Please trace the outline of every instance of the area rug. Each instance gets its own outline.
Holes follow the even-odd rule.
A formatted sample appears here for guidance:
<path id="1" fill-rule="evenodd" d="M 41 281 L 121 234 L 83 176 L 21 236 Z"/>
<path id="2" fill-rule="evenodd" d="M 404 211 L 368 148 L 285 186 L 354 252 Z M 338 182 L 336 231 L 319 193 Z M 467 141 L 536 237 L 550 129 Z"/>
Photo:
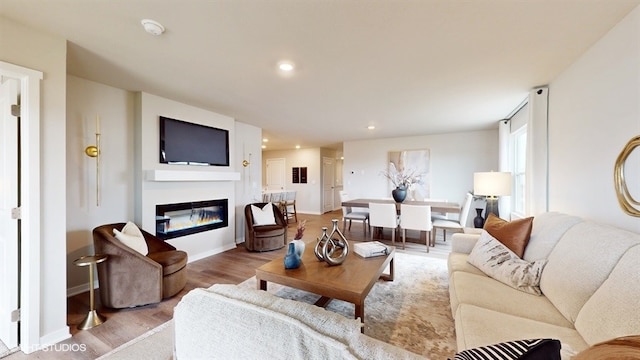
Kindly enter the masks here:
<path id="1" fill-rule="evenodd" d="M 395 262 L 395 280 L 391 282 L 378 281 L 365 300 L 365 334 L 369 336 L 435 360 L 453 357 L 456 347 L 454 328 L 449 302 L 446 260 L 434 258 L 427 255 L 409 254 L 397 251 Z M 99 358 L 106 360 L 129 359 L 143 360 L 150 359 L 173 359 L 173 320 L 162 325 L 115 349 Z M 268 284 L 268 291 L 280 297 L 313 303 L 318 299 L 317 295 L 271 283 Z M 327 309 L 350 317 L 354 315 L 354 305 L 334 299 L 328 304 Z M 256 278 L 252 277 L 239 285 L 256 288 Z"/>
<path id="2" fill-rule="evenodd" d="M 409 254 L 397 251 L 395 259 L 395 271 L 394 282 L 378 281 L 365 300 L 365 334 L 374 338 L 425 356 L 434 360 L 452 358 L 456 349 L 454 325 L 449 302 L 448 279 L 446 260 L 433 258 L 426 255 Z M 318 295 L 275 284 L 269 282 L 268 291 L 280 297 L 310 303 L 314 303 L 319 297 Z M 340 300 L 332 300 L 326 309 L 350 317 L 354 316 L 354 305 Z M 252 277 L 239 285 L 256 288 L 256 279 Z"/>
<path id="3" fill-rule="evenodd" d="M 133 359 L 138 360 L 169 360 L 173 359 L 174 328 L 173 319 L 163 324 L 128 342 L 118 347 L 98 358 L 98 360 L 129 360 Z"/>

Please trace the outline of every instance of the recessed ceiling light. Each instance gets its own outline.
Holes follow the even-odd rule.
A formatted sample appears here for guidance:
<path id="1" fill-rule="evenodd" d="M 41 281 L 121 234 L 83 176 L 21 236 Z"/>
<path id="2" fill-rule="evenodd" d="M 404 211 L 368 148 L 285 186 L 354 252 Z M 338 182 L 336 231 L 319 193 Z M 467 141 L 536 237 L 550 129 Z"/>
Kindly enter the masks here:
<path id="1" fill-rule="evenodd" d="M 262 140 L 263 142 L 267 142 L 270 141 L 266 138 L 263 138 Z"/>
<path id="2" fill-rule="evenodd" d="M 278 68 L 282 71 L 286 72 L 290 72 L 293 71 L 294 67 L 294 65 L 292 62 L 286 61 L 282 61 L 278 63 Z"/>
<path id="3" fill-rule="evenodd" d="M 373 125 L 369 125 L 367 128 L 367 129 L 372 130 L 376 129 L 375 128 L 375 126 Z"/>
<path id="4" fill-rule="evenodd" d="M 150 19 L 142 19 L 141 23 L 146 31 L 151 34 L 157 36 L 162 34 L 165 30 L 164 26 L 158 22 Z"/>
<path id="5" fill-rule="evenodd" d="M 295 147 L 296 149 L 300 149 L 300 145 L 296 145 Z"/>
<path id="6" fill-rule="evenodd" d="M 263 150 L 264 149 L 266 148 L 266 145 L 263 145 L 261 146 Z"/>

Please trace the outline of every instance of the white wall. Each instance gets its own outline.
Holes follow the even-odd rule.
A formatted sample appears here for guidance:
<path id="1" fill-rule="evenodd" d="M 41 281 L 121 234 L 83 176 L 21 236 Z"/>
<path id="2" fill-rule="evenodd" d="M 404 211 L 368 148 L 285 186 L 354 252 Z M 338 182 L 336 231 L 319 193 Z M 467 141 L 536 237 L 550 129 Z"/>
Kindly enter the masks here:
<path id="1" fill-rule="evenodd" d="M 0 31 L 2 42 L 0 49 L 0 60 L 5 62 L 44 72 L 44 78 L 41 84 L 40 166 L 41 196 L 40 222 L 41 238 L 40 249 L 41 253 L 40 272 L 40 326 L 36 331 L 40 334 L 41 344 L 57 342 L 70 336 L 67 324 L 66 283 L 66 198 L 65 150 L 66 104 L 66 43 L 65 39 L 38 31 L 0 17 Z"/>
<path id="2" fill-rule="evenodd" d="M 640 220 L 624 213 L 618 204 L 614 190 L 613 171 L 616 158 L 625 145 L 632 137 L 640 134 L 640 6 L 630 14 L 549 85 L 549 117 L 549 178 L 550 210 L 564 212 L 640 232 Z M 640 148 L 636 150 L 629 159 L 627 170 L 627 184 L 636 199 L 640 199 Z"/>
<path id="3" fill-rule="evenodd" d="M 311 148 L 307 149 L 262 151 L 262 167 L 266 168 L 266 159 L 285 158 L 285 186 L 286 190 L 296 190 L 296 210 L 301 213 L 318 214 L 322 213 L 321 197 L 322 193 L 321 189 L 322 185 L 321 168 L 321 148 Z M 294 184 L 292 181 L 292 167 L 307 167 L 307 184 Z M 266 171 L 263 174 L 262 184 L 266 184 Z"/>
<path id="4" fill-rule="evenodd" d="M 245 219 L 244 214 L 244 207 L 248 204 L 262 201 L 261 189 L 262 175 L 262 158 L 261 139 L 262 129 L 257 127 L 236 121 L 235 126 L 235 131 L 236 137 L 235 141 L 236 163 L 242 164 L 243 159 L 251 162 L 247 167 L 238 164 L 236 168 L 240 169 L 241 181 L 235 183 L 235 190 L 236 206 L 235 210 L 236 222 L 236 226 L 235 233 L 236 243 L 244 242 Z"/>
<path id="5" fill-rule="evenodd" d="M 83 255 L 93 254 L 92 229 L 102 224 L 130 221 L 134 221 L 134 184 L 133 180 L 134 158 L 134 97 L 133 93 L 73 76 L 67 76 L 67 133 L 66 154 L 67 164 L 67 227 L 67 286 L 69 295 L 87 291 L 88 287 L 87 269 L 73 265 L 73 261 Z M 89 145 L 95 145 L 95 118 L 98 113 L 100 117 L 101 147 L 100 206 L 96 206 L 96 159 L 85 155 L 84 148 Z"/>
<path id="6" fill-rule="evenodd" d="M 446 199 L 453 202 L 462 202 L 466 192 L 473 190 L 473 172 L 497 170 L 498 164 L 498 134 L 497 130 L 491 130 L 396 138 L 391 138 L 345 142 L 343 146 L 344 156 L 344 188 L 351 198 L 374 197 L 391 197 L 389 181 L 379 173 L 388 168 L 388 152 L 393 151 L 429 149 L 431 162 L 431 198 Z M 470 224 L 474 216 L 469 216 Z"/>
<path id="7" fill-rule="evenodd" d="M 220 228 L 167 240 L 171 244 L 177 248 L 187 252 L 189 256 L 189 262 L 231 249 L 235 247 L 235 187 L 233 181 L 148 181 L 147 170 L 167 170 L 191 172 L 200 172 L 231 173 L 242 167 L 236 156 L 234 119 L 223 115 L 146 93 L 136 93 L 136 108 L 135 169 L 136 177 L 134 181 L 135 189 L 135 220 L 146 231 L 155 234 L 156 204 L 163 204 L 227 198 L 229 209 L 228 227 Z M 212 166 L 206 167 L 182 165 L 160 164 L 158 158 L 159 130 L 159 115 L 218 128 L 229 130 L 230 149 L 229 150 L 230 166 Z"/>

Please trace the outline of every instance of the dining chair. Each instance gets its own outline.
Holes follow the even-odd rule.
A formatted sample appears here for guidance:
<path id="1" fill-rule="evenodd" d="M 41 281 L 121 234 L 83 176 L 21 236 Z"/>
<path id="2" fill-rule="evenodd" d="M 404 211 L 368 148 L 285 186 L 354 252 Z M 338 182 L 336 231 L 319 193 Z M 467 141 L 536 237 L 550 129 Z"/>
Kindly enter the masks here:
<path id="1" fill-rule="evenodd" d="M 473 194 L 467 193 L 457 220 L 449 219 L 437 219 L 433 221 L 433 227 L 431 245 L 434 246 L 438 227 L 443 230 L 443 238 L 446 242 L 446 231 L 449 230 L 462 231 L 466 225 L 473 197 Z"/>
<path id="2" fill-rule="evenodd" d="M 392 244 L 395 244 L 395 236 L 398 225 L 398 217 L 395 203 L 369 203 L 369 226 L 375 228 L 391 228 Z M 373 230 L 371 232 L 371 239 L 374 239 Z"/>
<path id="3" fill-rule="evenodd" d="M 353 208 L 351 207 L 342 206 L 343 218 L 343 232 L 347 231 L 346 230 L 346 225 L 348 220 L 349 226 L 349 230 L 350 232 L 352 222 L 353 220 L 357 221 L 361 221 L 363 224 L 364 234 L 366 238 L 367 226 L 370 232 L 369 215 L 369 210 L 362 208 L 363 209 L 358 208 L 358 211 L 353 211 Z M 339 194 L 341 203 L 350 200 L 347 191 L 339 191 Z"/>
<path id="4" fill-rule="evenodd" d="M 284 214 L 285 218 L 289 223 L 289 220 L 293 218 L 295 223 L 299 222 L 297 221 L 296 199 L 296 191 L 285 191 L 283 200 L 284 204 Z"/>
<path id="5" fill-rule="evenodd" d="M 402 237 L 403 249 L 405 249 L 406 237 L 406 230 L 416 230 L 420 231 L 420 239 L 424 233 L 425 237 L 425 241 L 427 252 L 429 252 L 431 233 L 433 226 L 431 218 L 431 207 L 427 205 L 417 205 L 401 204 L 400 217 L 400 227 L 402 231 Z"/>
<path id="6" fill-rule="evenodd" d="M 448 215 L 446 212 L 436 212 L 432 211 L 431 214 L 431 218 L 432 222 L 438 219 L 443 220 L 449 220 Z M 437 202 L 448 202 L 448 200 L 444 199 L 435 199 L 427 198 L 429 199 L 424 199 L 424 201 Z"/>

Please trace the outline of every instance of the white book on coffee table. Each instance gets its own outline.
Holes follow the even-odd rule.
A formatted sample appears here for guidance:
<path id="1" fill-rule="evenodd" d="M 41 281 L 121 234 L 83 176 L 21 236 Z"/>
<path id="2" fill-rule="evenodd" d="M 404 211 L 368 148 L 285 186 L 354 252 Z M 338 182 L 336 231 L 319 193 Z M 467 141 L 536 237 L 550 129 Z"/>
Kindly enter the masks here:
<path id="1" fill-rule="evenodd" d="M 382 243 L 378 241 L 373 241 L 369 242 L 359 242 L 354 244 L 354 252 L 359 255 L 366 258 L 371 257 L 387 255 L 389 252 L 389 247 Z"/>

